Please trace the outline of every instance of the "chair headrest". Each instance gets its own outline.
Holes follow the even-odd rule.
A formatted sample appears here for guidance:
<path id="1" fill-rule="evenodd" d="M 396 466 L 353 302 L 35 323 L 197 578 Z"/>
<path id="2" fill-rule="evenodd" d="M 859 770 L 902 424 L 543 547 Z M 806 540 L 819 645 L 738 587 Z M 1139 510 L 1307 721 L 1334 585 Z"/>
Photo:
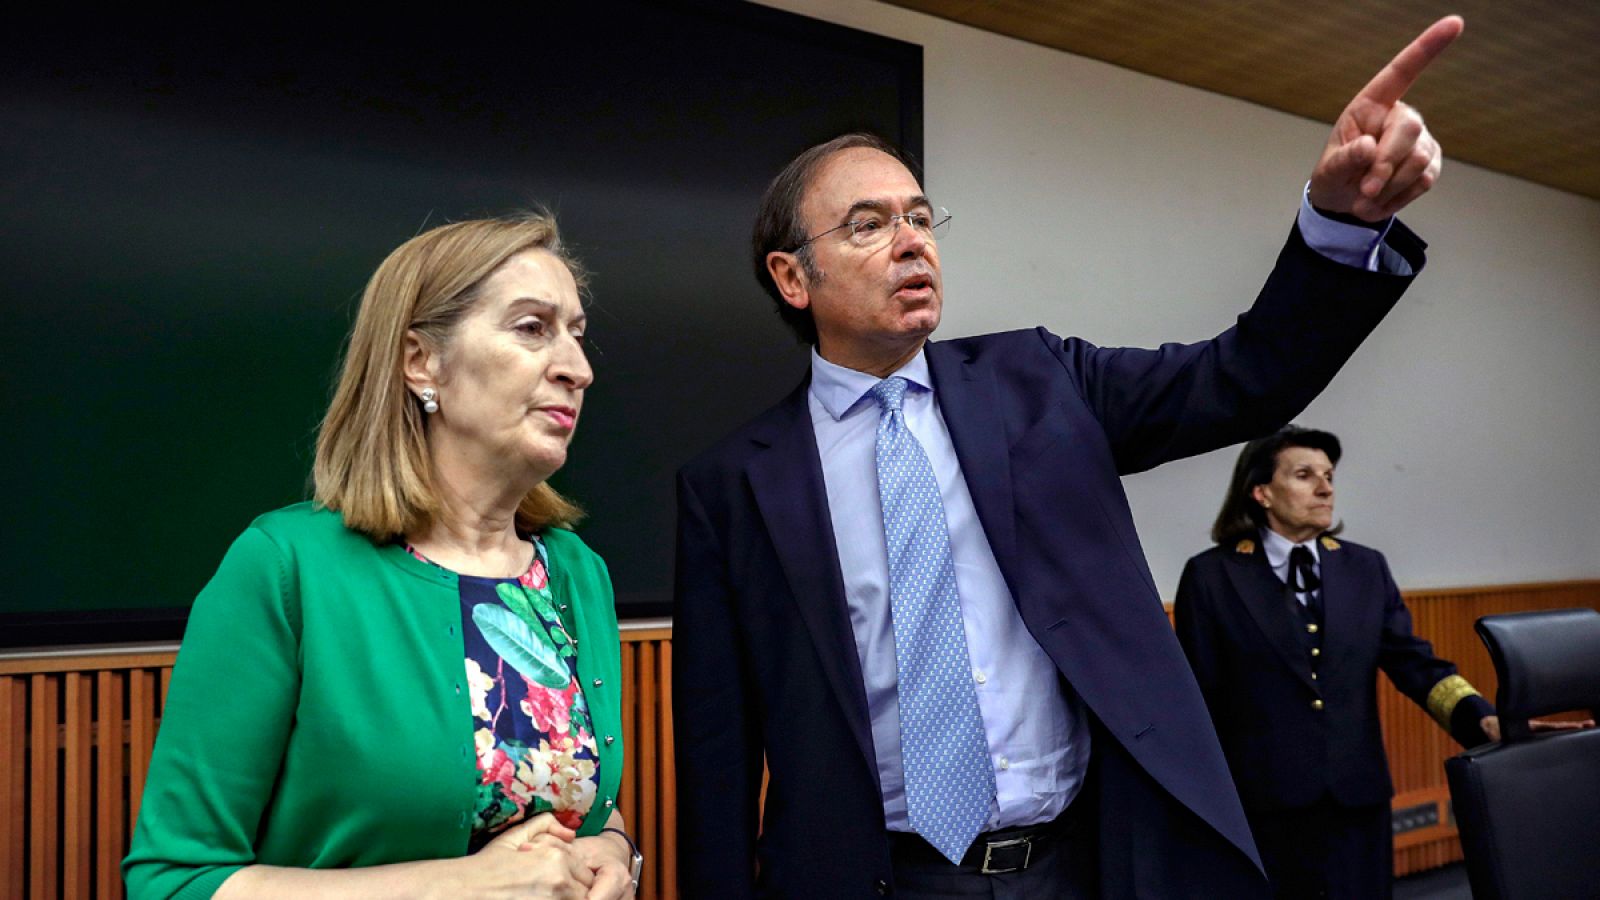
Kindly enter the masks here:
<path id="1" fill-rule="evenodd" d="M 1499 680 L 1496 706 L 1508 741 L 1526 735 L 1526 719 L 1557 712 L 1600 707 L 1600 611 L 1580 608 L 1484 616 L 1475 625 L 1492 658 Z"/>

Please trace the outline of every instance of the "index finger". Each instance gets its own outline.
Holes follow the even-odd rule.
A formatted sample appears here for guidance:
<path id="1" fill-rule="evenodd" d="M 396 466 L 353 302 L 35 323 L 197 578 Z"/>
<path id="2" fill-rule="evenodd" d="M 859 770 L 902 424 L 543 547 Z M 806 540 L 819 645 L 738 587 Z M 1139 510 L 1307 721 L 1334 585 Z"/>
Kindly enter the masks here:
<path id="1" fill-rule="evenodd" d="M 1464 28 L 1464 20 L 1459 16 L 1452 15 L 1441 19 L 1433 24 L 1401 51 L 1363 87 L 1356 97 L 1388 107 L 1398 102 L 1414 83 L 1426 67 L 1460 35 Z"/>

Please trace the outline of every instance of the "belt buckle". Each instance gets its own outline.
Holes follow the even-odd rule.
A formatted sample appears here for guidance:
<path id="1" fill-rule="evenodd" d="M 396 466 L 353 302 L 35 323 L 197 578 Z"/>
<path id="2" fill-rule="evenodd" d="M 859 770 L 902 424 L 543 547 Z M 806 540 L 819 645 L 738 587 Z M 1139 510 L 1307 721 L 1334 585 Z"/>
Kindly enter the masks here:
<path id="1" fill-rule="evenodd" d="M 1031 858 L 1031 836 L 1026 836 L 1017 838 L 993 842 L 986 844 L 985 854 L 981 872 L 987 875 L 1007 873 L 1026 869 Z M 1020 845 L 1024 848 L 1021 864 L 1003 868 L 997 868 L 991 867 L 994 852 L 997 848 L 1004 850 L 1013 848 Z"/>

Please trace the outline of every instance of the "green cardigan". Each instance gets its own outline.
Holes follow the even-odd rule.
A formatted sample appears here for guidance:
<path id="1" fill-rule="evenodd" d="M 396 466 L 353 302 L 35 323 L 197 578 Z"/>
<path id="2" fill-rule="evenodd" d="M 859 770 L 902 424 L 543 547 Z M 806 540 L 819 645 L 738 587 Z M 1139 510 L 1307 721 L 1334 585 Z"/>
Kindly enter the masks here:
<path id="1" fill-rule="evenodd" d="M 261 516 L 237 539 L 194 604 L 171 684 L 129 855 L 122 865 L 131 897 L 209 897 L 236 869 L 254 863 L 313 868 L 354 867 L 465 855 L 478 780 L 456 576 L 413 558 L 400 544 L 380 546 L 345 527 L 339 514 L 302 503 Z M 580 651 L 578 669 L 600 751 L 599 792 L 579 834 L 598 834 L 613 809 L 622 774 L 620 651 L 611 584 L 604 564 L 574 533 L 550 528 L 544 534 L 555 598 L 573 606 Z"/>

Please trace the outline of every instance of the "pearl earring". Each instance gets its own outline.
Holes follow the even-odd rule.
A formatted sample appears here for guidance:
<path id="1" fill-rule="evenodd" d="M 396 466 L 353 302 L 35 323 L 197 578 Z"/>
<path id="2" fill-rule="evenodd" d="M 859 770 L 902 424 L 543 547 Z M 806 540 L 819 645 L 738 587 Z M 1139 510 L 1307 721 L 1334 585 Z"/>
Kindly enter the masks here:
<path id="1" fill-rule="evenodd" d="M 426 387 L 421 392 L 421 396 L 424 411 L 429 414 L 437 413 L 439 409 L 439 405 L 437 401 L 437 393 L 435 389 L 431 387 Z"/>

